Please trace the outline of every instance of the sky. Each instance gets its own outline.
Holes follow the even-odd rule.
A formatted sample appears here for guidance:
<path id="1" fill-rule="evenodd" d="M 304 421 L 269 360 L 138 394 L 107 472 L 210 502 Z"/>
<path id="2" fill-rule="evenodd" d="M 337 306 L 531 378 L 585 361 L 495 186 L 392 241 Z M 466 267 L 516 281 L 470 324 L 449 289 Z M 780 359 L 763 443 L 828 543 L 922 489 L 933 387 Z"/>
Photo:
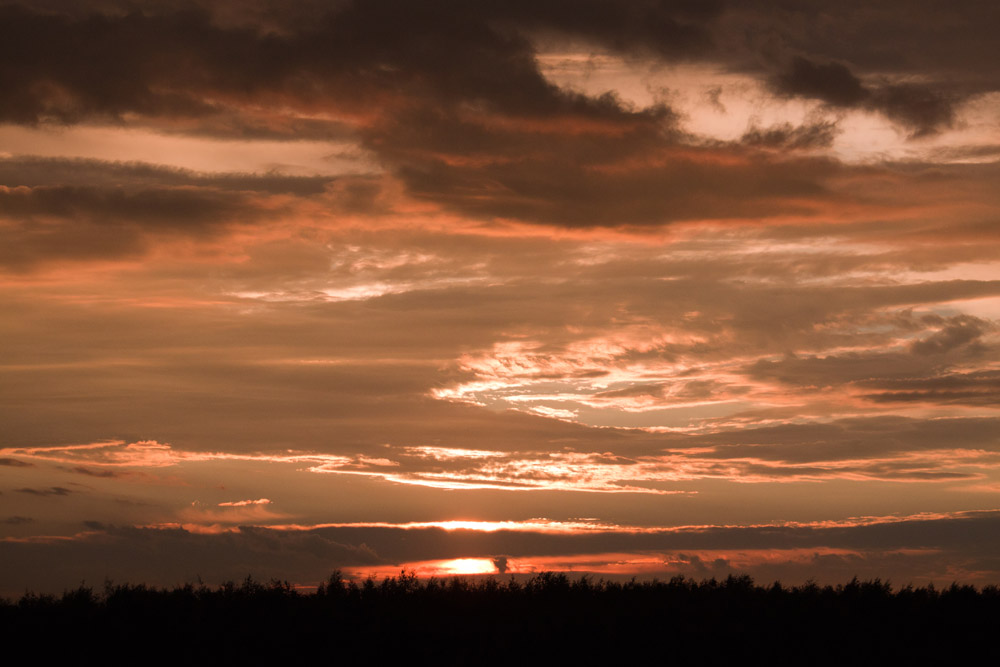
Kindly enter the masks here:
<path id="1" fill-rule="evenodd" d="M 347 576 L 521 574 L 550 570 L 611 576 L 722 578 L 735 572 L 790 583 L 879 577 L 895 584 L 1000 583 L 1000 40 L 1000 4 L 990 1 L 483 0 L 300 0 L 37 0 L 0 3 L 0 558 L 0 595 L 114 581 L 160 585 L 274 577 L 308 588 L 340 568 Z"/>

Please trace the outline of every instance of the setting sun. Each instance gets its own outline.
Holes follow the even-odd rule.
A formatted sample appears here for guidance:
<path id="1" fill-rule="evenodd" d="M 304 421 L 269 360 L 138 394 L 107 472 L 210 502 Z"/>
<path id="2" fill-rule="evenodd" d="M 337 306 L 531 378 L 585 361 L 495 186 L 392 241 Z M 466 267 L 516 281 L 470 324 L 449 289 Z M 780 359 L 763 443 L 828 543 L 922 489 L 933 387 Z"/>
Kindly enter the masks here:
<path id="1" fill-rule="evenodd" d="M 497 569 L 492 560 L 481 558 L 459 558 L 449 560 L 441 561 L 438 565 L 441 575 L 468 575 L 496 573 Z"/>

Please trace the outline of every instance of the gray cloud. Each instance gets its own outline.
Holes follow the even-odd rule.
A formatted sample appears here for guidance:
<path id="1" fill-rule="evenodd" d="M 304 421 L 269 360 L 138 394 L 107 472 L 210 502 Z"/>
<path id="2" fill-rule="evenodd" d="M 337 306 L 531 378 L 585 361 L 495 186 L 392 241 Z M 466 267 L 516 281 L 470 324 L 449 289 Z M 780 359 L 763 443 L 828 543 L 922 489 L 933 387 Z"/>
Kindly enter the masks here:
<path id="1" fill-rule="evenodd" d="M 946 319 L 936 316 L 926 316 L 919 322 L 911 318 L 900 318 L 894 323 L 909 332 L 928 330 L 932 333 L 909 344 L 909 354 L 893 350 L 874 350 L 817 356 L 788 355 L 780 361 L 759 360 L 746 370 L 751 378 L 776 381 L 808 390 L 819 390 L 835 387 L 889 388 L 910 386 L 918 390 L 923 383 L 929 391 L 939 377 L 945 381 L 940 387 L 958 391 L 960 381 L 952 369 L 968 363 L 988 358 L 995 353 L 991 345 L 982 344 L 979 339 L 996 328 L 992 322 L 967 315 L 959 315 Z M 978 398 L 983 398 L 981 391 L 987 389 L 989 381 L 979 377 L 975 382 L 969 377 L 969 389 L 976 391 L 972 384 L 979 384 Z M 923 400 L 934 400 L 935 392 L 923 392 Z M 956 394 L 950 397 L 942 395 L 943 399 L 957 399 L 962 397 Z M 888 394 L 876 400 L 892 400 Z M 901 400 L 908 400 L 901 394 Z"/>
<path id="2" fill-rule="evenodd" d="M 952 125 L 955 115 L 954 105 L 955 99 L 950 95 L 929 85 L 911 84 L 886 84 L 875 86 L 867 86 L 842 63 L 835 62 L 821 63 L 798 56 L 793 58 L 787 69 L 775 77 L 772 84 L 777 91 L 784 94 L 817 99 L 835 107 L 854 108 L 866 108 L 879 111 L 908 129 L 916 137 L 930 134 Z"/>
<path id="3" fill-rule="evenodd" d="M 493 563 L 497 570 L 498 574 L 502 575 L 507 573 L 508 567 L 508 563 L 509 559 L 505 556 L 498 556 L 491 559 Z"/>
<path id="4" fill-rule="evenodd" d="M 0 194 L 0 215 L 11 218 L 22 218 L 36 216 L 49 216 L 93 221 L 102 224 L 113 222 L 140 220 L 153 227 L 165 230 L 190 230 L 214 224 L 231 216 L 240 209 L 234 206 L 233 198 L 215 192 L 165 189 L 143 190 L 132 192 L 117 188 L 88 188 L 68 186 L 42 186 L 34 188 L 5 188 Z M 243 211 L 250 213 L 247 206 Z"/>
<path id="5" fill-rule="evenodd" d="M 33 518 L 21 516 L 12 516 L 3 520 L 3 523 L 10 525 L 21 525 L 34 522 Z"/>
<path id="6" fill-rule="evenodd" d="M 27 589 L 45 591 L 78 585 L 82 581 L 95 585 L 107 579 L 168 586 L 199 580 L 216 583 L 252 574 L 261 578 L 277 577 L 312 583 L 325 577 L 335 568 L 349 564 L 375 564 L 383 562 L 372 549 L 363 544 L 341 544 L 320 533 L 283 533 L 245 526 L 237 532 L 218 535 L 199 535 L 180 529 L 147 529 L 109 526 L 91 521 L 88 533 L 69 541 L 0 542 L 0 550 L 7 566 L 0 582 L 4 595 L 14 595 Z"/>
<path id="7" fill-rule="evenodd" d="M 720 27 L 733 54 L 751 71 L 769 71 L 772 83 L 785 93 L 815 98 L 835 106 L 868 108 L 888 116 L 915 137 L 931 133 L 951 125 L 956 103 L 997 87 L 997 74 L 986 65 L 998 54 L 988 26 L 998 18 L 997 7 L 988 2 L 975 2 L 958 8 L 927 0 L 913 3 L 884 3 L 877 8 L 856 0 L 840 3 L 836 17 L 826 12 L 822 2 L 810 1 L 778 4 L 766 2 L 731 3 Z"/>
<path id="8" fill-rule="evenodd" d="M 29 189 L 58 187 L 92 193 L 117 188 L 123 193 L 163 190 L 167 191 L 192 189 L 204 192 L 250 192 L 264 194 L 287 194 L 306 196 L 322 194 L 332 178 L 328 176 L 296 176 L 276 174 L 236 173 L 200 173 L 191 170 L 138 162 L 121 162 L 76 158 L 19 156 L 0 158 L 0 184 L 15 188 L 22 186 Z"/>
<path id="9" fill-rule="evenodd" d="M 793 59 L 788 69 L 776 77 L 774 84 L 779 91 L 787 94 L 815 98 L 836 106 L 854 106 L 867 98 L 868 94 L 861 82 L 847 67 L 840 63 L 817 63 L 801 56 Z"/>
<path id="10" fill-rule="evenodd" d="M 971 343 L 980 338 L 985 333 L 996 328 L 991 323 L 979 318 L 967 315 L 960 315 L 943 322 L 944 326 L 938 331 L 926 338 L 915 342 L 911 345 L 911 351 L 920 355 L 929 355 L 942 354 Z"/>
<path id="11" fill-rule="evenodd" d="M 629 136 L 596 136 L 585 144 L 572 137 L 543 136 L 527 131 L 494 136 L 511 150 L 521 143 L 533 145 L 530 151 L 509 160 L 488 160 L 480 166 L 453 166 L 433 156 L 441 147 L 433 134 L 461 135 L 463 128 L 457 121 L 442 118 L 413 120 L 400 128 L 403 133 L 418 133 L 425 146 L 413 146 L 405 158 L 400 156 L 400 175 L 414 196 L 442 203 L 445 207 L 473 217 L 506 218 L 575 227 L 651 225 L 709 217 L 721 219 L 813 214 L 825 204 L 842 200 L 844 196 L 829 189 L 828 180 L 840 170 L 833 162 L 815 159 L 779 160 L 763 156 L 720 158 L 717 149 L 677 150 L 677 144 L 658 137 L 655 127 L 640 128 Z M 618 159 L 644 166 L 618 167 Z M 406 139 L 395 136 L 390 143 L 398 148 Z M 469 154 L 462 146 L 456 146 L 455 157 Z M 586 154 L 577 153 L 579 146 L 586 146 Z"/>
<path id="12" fill-rule="evenodd" d="M 847 201 L 849 191 L 836 193 L 828 181 L 839 173 L 830 162 L 745 156 L 746 146 L 798 149 L 827 146 L 832 130 L 822 123 L 799 129 L 779 128 L 749 132 L 741 146 L 707 148 L 678 132 L 676 112 L 663 105 L 636 110 L 612 95 L 589 96 L 559 88 L 541 76 L 532 39 L 545 35 L 590 42 L 637 57 L 698 61 L 757 72 L 785 94 L 815 98 L 834 106 L 876 109 L 921 136 L 952 123 L 955 103 L 997 82 L 953 82 L 954 91 L 895 80 L 919 74 L 924 61 L 877 63 L 870 53 L 823 54 L 834 42 L 828 37 L 817 41 L 814 55 L 794 11 L 684 2 L 482 3 L 471 5 L 443 0 L 415 5 L 391 0 L 278 10 L 266 3 L 212 8 L 195 3 L 154 5 L 141 12 L 111 3 L 89 5 L 94 10 L 36 12 L 15 4 L 4 6 L 0 80 L 7 91 L 0 116 L 18 123 L 103 121 L 136 118 L 163 125 L 182 117 L 194 133 L 215 131 L 232 136 L 355 137 L 409 187 L 411 194 L 468 215 L 580 227 L 646 225 L 693 219 L 765 217 L 815 213 L 822 203 Z M 769 24 L 785 44 L 776 55 L 731 33 L 731 20 Z M 864 30 L 890 31 L 885 38 L 911 40 L 899 27 L 886 26 L 882 14 L 854 11 L 851 18 Z M 853 67 L 893 66 L 895 79 L 868 83 L 844 63 L 849 55 Z M 349 130 L 342 121 L 315 120 L 316 108 L 358 119 Z M 760 61 L 784 61 L 783 69 L 768 63 L 760 73 Z M 834 20 L 833 33 L 844 33 L 845 26 Z"/>
<path id="13" fill-rule="evenodd" d="M 867 399 L 883 403 L 926 402 L 949 405 L 967 405 L 988 406 L 1000 403 L 1000 372 L 992 371 L 979 371 L 967 373 L 953 373 L 936 377 L 874 380 L 859 383 L 860 387 L 879 391 L 864 395 Z"/>
<path id="14" fill-rule="evenodd" d="M 118 478 L 124 476 L 124 474 L 118 471 L 110 470 L 95 470 L 87 468 L 83 466 L 76 466 L 71 469 L 72 472 L 89 476 L 94 477 L 110 479 Z"/>
<path id="15" fill-rule="evenodd" d="M 17 459 L 6 457 L 2 457 L 4 458 L 0 458 L 0 466 L 15 467 L 31 467 L 35 464 Z"/>
<path id="16" fill-rule="evenodd" d="M 795 127 L 788 123 L 773 126 L 765 128 L 753 127 L 747 130 L 741 138 L 741 142 L 748 145 L 774 149 L 808 149 L 820 147 L 827 147 L 831 145 L 838 131 L 837 124 L 828 121 L 803 125 Z"/>
<path id="17" fill-rule="evenodd" d="M 1000 446 L 1000 420 L 993 418 L 917 419 L 889 415 L 877 417 L 842 419 L 827 423 L 791 424 L 730 431 L 715 434 L 696 436 L 681 441 L 685 446 L 714 445 L 715 452 L 701 456 L 724 458 L 749 457 L 793 463 L 878 458 L 906 452 L 956 448 L 979 449 L 996 452 Z M 900 465 L 910 465 L 904 461 Z"/>
<path id="18" fill-rule="evenodd" d="M 17 492 L 27 494 L 38 496 L 65 496 L 73 493 L 73 491 L 64 487 L 55 486 L 43 489 L 30 488 L 28 487 L 15 489 Z"/>
<path id="19" fill-rule="evenodd" d="M 871 108 L 881 111 L 889 118 L 896 121 L 910 130 L 913 137 L 925 136 L 953 125 L 955 118 L 955 101 L 954 96 L 926 85 L 908 84 L 886 85 L 873 91 L 869 104 Z"/>
<path id="20" fill-rule="evenodd" d="M 203 239 L 236 222 L 252 221 L 261 214 L 247 195 L 201 189 L 159 189 L 135 190 L 62 186 L 42 186 L 33 188 L 0 188 L 0 217 L 9 220 L 0 233 L 4 243 L 0 255 L 0 265 L 15 270 L 31 269 L 39 262 L 54 260 L 97 260 L 142 255 L 153 237 L 165 238 L 191 236 Z"/>

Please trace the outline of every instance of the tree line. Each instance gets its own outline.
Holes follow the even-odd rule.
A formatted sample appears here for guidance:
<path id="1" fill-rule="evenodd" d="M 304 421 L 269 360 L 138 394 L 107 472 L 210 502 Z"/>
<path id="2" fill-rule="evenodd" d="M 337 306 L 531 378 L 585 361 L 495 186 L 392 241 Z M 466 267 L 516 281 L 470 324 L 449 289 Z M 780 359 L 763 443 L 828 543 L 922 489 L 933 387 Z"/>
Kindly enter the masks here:
<path id="1" fill-rule="evenodd" d="M 758 584 L 746 575 L 700 581 L 679 576 L 667 581 L 610 581 L 545 572 L 528 578 L 422 579 L 404 571 L 399 576 L 355 581 L 335 572 L 313 592 L 302 592 L 283 581 L 260 582 L 251 578 L 214 587 L 189 584 L 171 589 L 107 582 L 101 592 L 82 585 L 59 596 L 27 593 L 18 600 L 0 600 L 0 631 L 9 646 L 25 642 L 82 664 L 140 658 L 154 650 L 158 658 L 195 662 L 258 663 L 266 659 L 355 664 L 359 662 L 424 659 L 439 664 L 496 664 L 513 661 L 593 664 L 631 660 L 661 664 L 716 664 L 748 658 L 795 664 L 956 661 L 1000 658 L 1000 586 L 894 587 L 878 579 L 831 586 Z"/>

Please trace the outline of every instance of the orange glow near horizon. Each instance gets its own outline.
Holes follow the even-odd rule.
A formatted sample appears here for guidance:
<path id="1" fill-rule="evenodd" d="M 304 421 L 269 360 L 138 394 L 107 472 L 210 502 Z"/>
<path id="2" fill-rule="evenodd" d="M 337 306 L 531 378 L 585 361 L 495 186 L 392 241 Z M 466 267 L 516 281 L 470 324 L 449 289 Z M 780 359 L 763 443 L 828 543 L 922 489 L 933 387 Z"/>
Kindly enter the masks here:
<path id="1" fill-rule="evenodd" d="M 614 577 L 668 578 L 679 575 L 707 578 L 711 576 L 724 577 L 730 573 L 752 570 L 765 566 L 790 566 L 807 564 L 823 557 L 860 558 L 864 555 L 860 550 L 819 547 L 794 549 L 694 550 L 677 553 L 651 552 L 613 552 L 551 556 L 527 556 L 515 558 L 503 557 L 503 570 L 501 574 L 494 559 L 474 557 L 424 561 L 405 563 L 400 566 L 375 566 L 349 569 L 349 575 L 363 579 L 371 578 L 378 579 L 397 576 L 402 572 L 412 573 L 421 578 L 490 575 L 506 576 L 539 574 L 545 572 L 556 572 L 570 575 L 592 575 Z M 918 553 L 933 554 L 934 549 L 923 549 Z"/>

